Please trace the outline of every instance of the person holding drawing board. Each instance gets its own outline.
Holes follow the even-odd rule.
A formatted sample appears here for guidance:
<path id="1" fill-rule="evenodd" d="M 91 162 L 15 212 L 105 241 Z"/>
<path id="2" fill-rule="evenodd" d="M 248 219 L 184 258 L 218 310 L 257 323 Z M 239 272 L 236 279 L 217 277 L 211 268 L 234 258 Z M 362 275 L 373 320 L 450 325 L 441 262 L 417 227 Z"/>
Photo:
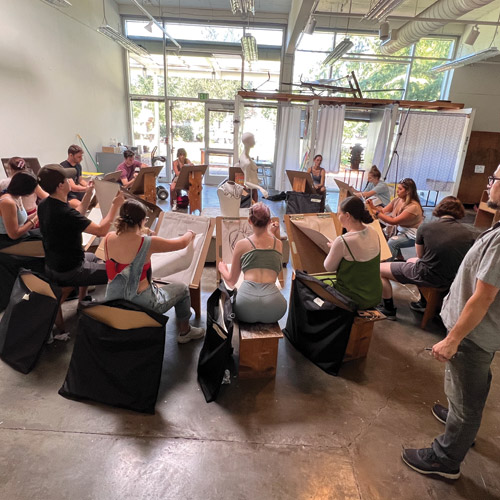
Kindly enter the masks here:
<path id="1" fill-rule="evenodd" d="M 176 210 L 177 200 L 177 194 L 176 185 L 178 177 L 182 168 L 186 165 L 194 165 L 187 157 L 187 151 L 183 148 L 179 148 L 177 151 L 177 159 L 173 163 L 174 177 L 170 185 L 170 196 L 171 206 Z"/>
<path id="2" fill-rule="evenodd" d="M 140 162 L 135 159 L 135 153 L 131 150 L 127 150 L 123 153 L 124 157 L 124 162 L 118 165 L 116 171 L 121 171 L 121 177 L 120 179 L 122 184 L 125 188 L 129 188 L 133 183 L 140 169 L 148 166 Z"/>
<path id="3" fill-rule="evenodd" d="M 237 242 L 234 248 L 230 270 L 225 262 L 219 262 L 219 271 L 229 287 L 234 287 L 243 271 L 244 280 L 238 289 L 234 306 L 235 315 L 241 321 L 248 323 L 274 323 L 283 317 L 287 308 L 287 302 L 276 285 L 276 280 L 282 268 L 282 242 L 272 233 L 278 229 L 278 225 L 271 224 L 271 218 L 269 208 L 261 202 L 253 205 L 250 209 L 248 221 L 253 231 L 252 235 Z"/>
<path id="4" fill-rule="evenodd" d="M 106 292 L 106 300 L 124 299 L 161 314 L 175 306 L 177 321 L 177 342 L 186 343 L 194 339 L 202 338 L 205 333 L 205 329 L 190 326 L 191 306 L 189 289 L 187 285 L 180 283 L 170 283 L 158 288 L 151 278 L 151 254 L 156 253 L 171 252 L 185 248 L 192 243 L 195 237 L 195 233 L 189 230 L 179 238 L 167 239 L 156 236 L 144 235 L 144 225 L 146 218 L 146 211 L 143 204 L 135 200 L 127 200 L 122 206 L 118 217 L 115 223 L 116 231 L 108 234 L 105 239 L 106 272 L 109 280 Z"/>
<path id="5" fill-rule="evenodd" d="M 338 236 L 333 242 L 329 242 L 330 251 L 324 262 L 324 266 L 327 271 L 337 273 L 333 286 L 356 303 L 359 309 L 366 309 L 378 305 L 382 297 L 382 285 L 380 275 L 380 244 L 379 237 L 375 229 L 366 225 L 372 223 L 373 219 L 361 200 L 354 195 L 345 199 L 340 205 L 339 218 L 341 224 L 347 230 L 346 234 Z"/>
<path id="6" fill-rule="evenodd" d="M 375 217 L 388 225 L 385 230 L 392 256 L 392 260 L 401 259 L 400 252 L 401 248 L 406 248 L 415 246 L 415 241 L 417 230 L 423 220 L 423 210 L 420 203 L 415 182 L 409 178 L 404 178 L 397 184 L 397 197 L 393 200 L 385 207 L 375 206 L 372 200 L 367 200 L 367 202 L 372 209 Z"/>
<path id="7" fill-rule="evenodd" d="M 319 155 L 314 156 L 313 163 L 312 167 L 309 168 L 307 172 L 311 174 L 313 181 L 313 185 L 317 193 L 322 195 L 326 193 L 325 180 L 325 169 L 321 167 L 321 164 L 323 159 L 322 155 L 318 154 Z"/>
<path id="8" fill-rule="evenodd" d="M 385 182 L 381 181 L 381 171 L 374 165 L 373 165 L 367 175 L 368 182 L 364 191 L 356 191 L 354 195 L 367 199 L 371 198 L 374 204 L 375 205 L 386 206 L 391 202 L 389 188 Z"/>

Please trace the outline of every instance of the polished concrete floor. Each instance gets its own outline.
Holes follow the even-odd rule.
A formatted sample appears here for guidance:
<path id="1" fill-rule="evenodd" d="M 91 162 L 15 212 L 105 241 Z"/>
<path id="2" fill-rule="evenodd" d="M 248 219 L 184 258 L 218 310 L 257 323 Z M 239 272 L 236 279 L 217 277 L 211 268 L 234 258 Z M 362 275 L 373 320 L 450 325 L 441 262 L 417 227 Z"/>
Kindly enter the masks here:
<path id="1" fill-rule="evenodd" d="M 446 401 L 442 390 L 444 366 L 431 358 L 425 349 L 444 336 L 443 327 L 435 320 L 424 332 L 418 327 L 420 316 L 406 306 L 415 293 L 412 288 L 395 288 L 398 322 L 377 322 L 367 359 L 344 364 L 338 377 L 329 376 L 307 360 L 284 339 L 280 341 L 276 380 L 240 380 L 233 376 L 230 384 L 223 387 L 217 402 L 207 404 L 196 381 L 196 367 L 202 340 L 183 345 L 176 344 L 173 320 L 169 321 L 161 386 L 154 417 L 97 404 L 68 401 L 57 394 L 67 371 L 74 340 L 47 345 L 36 368 L 26 376 L 0 362 L 0 500 L 223 499 L 233 500 L 260 499 L 460 499 L 479 500 L 500 498 L 500 387 L 495 377 L 476 444 L 464 461 L 460 480 L 452 482 L 420 476 L 400 462 L 401 448 L 427 446 L 444 428 L 430 413 L 432 404 Z M 215 287 L 215 267 L 206 266 L 202 281 L 204 302 Z M 69 302 L 63 306 L 71 330 L 76 333 L 76 302 Z M 270 203 L 275 214 L 283 213 L 284 203 Z M 286 271 L 288 294 L 291 271 L 290 263 Z M 215 199 L 206 192 L 205 201 L 207 206 Z M 498 370 L 498 360 L 494 361 L 493 372 Z M 94 296 L 102 298 L 102 288 Z"/>

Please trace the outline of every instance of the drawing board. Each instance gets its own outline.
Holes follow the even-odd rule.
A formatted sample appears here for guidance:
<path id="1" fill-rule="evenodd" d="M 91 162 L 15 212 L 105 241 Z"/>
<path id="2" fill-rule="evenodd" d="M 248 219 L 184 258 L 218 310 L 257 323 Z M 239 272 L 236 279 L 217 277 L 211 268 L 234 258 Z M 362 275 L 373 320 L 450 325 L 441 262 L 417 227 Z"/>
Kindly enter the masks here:
<path id="1" fill-rule="evenodd" d="M 152 173 L 155 179 L 160 173 L 163 167 L 164 166 L 159 166 L 155 167 L 145 167 L 140 169 L 137 176 L 132 184 L 129 188 L 130 193 L 135 194 L 141 194 L 145 192 L 145 176 Z"/>
<path id="2" fill-rule="evenodd" d="M 310 194 L 316 194 L 316 189 L 314 188 L 312 176 L 309 172 L 292 170 L 285 170 L 293 191 L 302 192 Z M 300 185 L 300 188 L 296 187 Z"/>

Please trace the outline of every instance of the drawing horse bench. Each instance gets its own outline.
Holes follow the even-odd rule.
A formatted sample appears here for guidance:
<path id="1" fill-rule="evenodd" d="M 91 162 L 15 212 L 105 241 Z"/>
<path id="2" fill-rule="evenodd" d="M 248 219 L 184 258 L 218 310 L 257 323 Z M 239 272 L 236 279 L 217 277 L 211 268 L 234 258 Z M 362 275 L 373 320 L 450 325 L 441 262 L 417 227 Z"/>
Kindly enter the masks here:
<path id="1" fill-rule="evenodd" d="M 239 378 L 274 378 L 276 373 L 278 346 L 279 339 L 284 336 L 278 323 L 244 323 L 235 321 L 235 325 L 239 328 Z"/>
<path id="2" fill-rule="evenodd" d="M 423 287 L 419 287 L 419 290 L 422 296 L 426 299 L 427 303 L 423 317 L 420 326 L 423 329 L 425 329 L 428 322 L 430 320 L 440 311 L 444 298 L 447 294 L 450 288 L 441 288 Z"/>
<path id="3" fill-rule="evenodd" d="M 349 339 L 344 356 L 343 361 L 344 362 L 366 357 L 367 356 L 373 332 L 374 324 L 377 321 L 385 320 L 387 317 L 377 310 L 375 309 L 370 309 L 366 310 L 358 310 L 350 331 Z"/>

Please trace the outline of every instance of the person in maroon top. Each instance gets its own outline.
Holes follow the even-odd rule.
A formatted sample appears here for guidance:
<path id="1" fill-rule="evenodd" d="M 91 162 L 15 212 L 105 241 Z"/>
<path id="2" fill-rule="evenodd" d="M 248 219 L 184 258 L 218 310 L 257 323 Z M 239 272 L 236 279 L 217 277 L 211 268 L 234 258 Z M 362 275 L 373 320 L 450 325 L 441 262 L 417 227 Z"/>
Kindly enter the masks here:
<path id="1" fill-rule="evenodd" d="M 121 182 L 124 187 L 127 188 L 131 186 L 137 175 L 138 169 L 143 168 L 148 166 L 140 162 L 135 159 L 135 154 L 132 150 L 127 150 L 123 153 L 124 157 L 124 162 L 118 165 L 116 171 L 121 171 Z"/>

